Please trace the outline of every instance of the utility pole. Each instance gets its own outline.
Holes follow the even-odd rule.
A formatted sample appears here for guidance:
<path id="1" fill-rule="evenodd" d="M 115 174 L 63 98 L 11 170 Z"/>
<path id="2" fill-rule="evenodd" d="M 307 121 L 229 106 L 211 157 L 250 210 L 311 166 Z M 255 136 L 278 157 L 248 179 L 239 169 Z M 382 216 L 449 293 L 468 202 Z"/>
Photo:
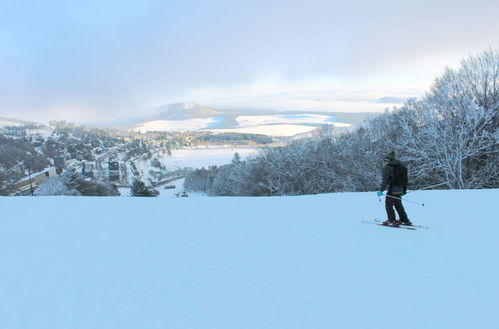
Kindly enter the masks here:
<path id="1" fill-rule="evenodd" d="M 28 169 L 29 177 L 30 188 L 31 196 L 33 196 L 33 188 L 32 184 L 31 175 L 30 165 L 26 162 L 26 165 Z"/>

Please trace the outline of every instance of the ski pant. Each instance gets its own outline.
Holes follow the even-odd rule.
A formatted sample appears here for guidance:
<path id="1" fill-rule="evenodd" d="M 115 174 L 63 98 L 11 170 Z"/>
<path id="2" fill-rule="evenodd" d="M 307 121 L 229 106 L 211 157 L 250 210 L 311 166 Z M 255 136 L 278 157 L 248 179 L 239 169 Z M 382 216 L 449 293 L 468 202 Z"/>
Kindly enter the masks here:
<path id="1" fill-rule="evenodd" d="M 393 195 L 389 194 L 386 196 L 385 203 L 385 207 L 387 214 L 388 220 L 393 221 L 391 220 L 396 220 L 394 208 L 395 208 L 399 216 L 400 221 L 401 220 L 408 220 L 408 218 L 402 203 L 401 197 L 399 196 L 389 197 Z"/>

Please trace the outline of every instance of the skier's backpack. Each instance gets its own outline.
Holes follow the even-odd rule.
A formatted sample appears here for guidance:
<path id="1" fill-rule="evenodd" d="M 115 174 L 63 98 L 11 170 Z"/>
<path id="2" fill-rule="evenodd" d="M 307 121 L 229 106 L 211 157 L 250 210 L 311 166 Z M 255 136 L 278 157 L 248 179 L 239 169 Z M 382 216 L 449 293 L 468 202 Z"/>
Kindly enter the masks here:
<path id="1" fill-rule="evenodd" d="M 402 164 L 400 164 L 392 167 L 394 168 L 393 172 L 393 185 L 398 186 L 407 186 L 408 184 L 408 171 L 406 167 Z"/>

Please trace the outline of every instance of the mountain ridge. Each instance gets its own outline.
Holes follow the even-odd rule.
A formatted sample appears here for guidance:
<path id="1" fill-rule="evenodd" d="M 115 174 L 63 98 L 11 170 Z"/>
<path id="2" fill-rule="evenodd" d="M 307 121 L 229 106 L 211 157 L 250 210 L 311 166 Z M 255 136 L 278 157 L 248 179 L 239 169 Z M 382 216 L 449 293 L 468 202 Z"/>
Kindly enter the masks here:
<path id="1" fill-rule="evenodd" d="M 160 113 L 152 115 L 149 120 L 183 120 L 197 118 L 207 118 L 217 116 L 223 113 L 208 106 L 187 102 L 189 103 L 174 103 L 161 106 L 155 110 L 160 112 Z"/>
<path id="2" fill-rule="evenodd" d="M 215 109 L 211 107 L 190 102 L 191 103 L 176 103 L 164 105 L 154 111 L 158 113 L 140 119 L 134 120 L 128 127 L 131 129 L 142 131 L 156 129 L 165 131 L 172 130 L 182 130 L 183 127 L 191 125 L 194 130 L 213 129 L 228 129 L 243 128 L 240 123 L 238 118 L 243 117 L 251 117 L 266 116 L 284 119 L 285 116 L 294 116 L 296 121 L 288 123 L 297 126 L 320 126 L 321 122 L 316 122 L 312 124 L 305 117 L 302 123 L 295 117 L 302 116 L 329 116 L 328 122 L 346 123 L 348 125 L 356 125 L 362 122 L 366 118 L 376 114 L 370 113 L 355 113 L 312 111 L 282 111 L 266 109 Z"/>
<path id="3" fill-rule="evenodd" d="M 245 116 L 249 117 L 262 116 L 308 115 L 323 115 L 330 116 L 332 121 L 346 123 L 353 125 L 357 125 L 370 116 L 376 115 L 378 113 L 361 112 L 357 113 L 339 112 L 329 112 L 308 110 L 302 111 L 282 111 L 271 109 L 247 109 L 243 108 L 225 109 L 218 109 L 193 102 L 181 102 L 163 105 L 151 110 L 145 111 L 143 115 L 138 115 L 132 118 L 124 119 L 120 122 L 108 123 L 101 122 L 83 123 L 80 125 L 99 128 L 113 128 L 125 130 L 133 129 L 155 121 L 169 121 L 171 125 L 176 125 L 177 120 L 179 126 L 188 121 L 211 121 L 206 123 L 206 128 L 228 129 L 238 127 L 238 117 Z M 44 124 L 32 121 L 15 118 L 0 117 L 0 126 L 19 125 L 34 125 L 45 126 Z M 296 122 L 293 124 L 310 125 L 309 123 L 302 123 Z"/>

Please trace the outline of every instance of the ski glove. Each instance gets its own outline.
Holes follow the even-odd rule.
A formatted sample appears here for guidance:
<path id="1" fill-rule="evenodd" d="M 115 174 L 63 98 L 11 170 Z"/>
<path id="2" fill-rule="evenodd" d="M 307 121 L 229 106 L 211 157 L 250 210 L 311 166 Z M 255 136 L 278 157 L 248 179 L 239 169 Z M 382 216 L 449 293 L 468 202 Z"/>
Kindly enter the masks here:
<path id="1" fill-rule="evenodd" d="M 383 191 L 378 191 L 377 194 L 378 196 L 382 196 L 383 195 Z"/>

